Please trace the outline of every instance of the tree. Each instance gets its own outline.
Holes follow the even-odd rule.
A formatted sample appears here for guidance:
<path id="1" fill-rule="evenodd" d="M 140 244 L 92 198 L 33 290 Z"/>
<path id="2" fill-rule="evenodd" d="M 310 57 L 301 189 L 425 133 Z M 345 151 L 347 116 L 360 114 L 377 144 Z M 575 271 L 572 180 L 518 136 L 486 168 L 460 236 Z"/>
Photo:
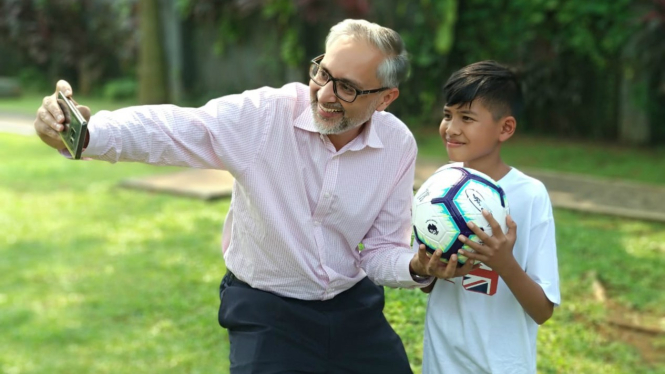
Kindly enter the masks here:
<path id="1" fill-rule="evenodd" d="M 142 104 L 160 104 L 169 101 L 169 95 L 166 80 L 166 63 L 164 49 L 161 35 L 161 25 L 158 4 L 158 0 L 139 0 L 140 17 L 140 27 L 141 35 L 139 65 L 139 102 Z"/>

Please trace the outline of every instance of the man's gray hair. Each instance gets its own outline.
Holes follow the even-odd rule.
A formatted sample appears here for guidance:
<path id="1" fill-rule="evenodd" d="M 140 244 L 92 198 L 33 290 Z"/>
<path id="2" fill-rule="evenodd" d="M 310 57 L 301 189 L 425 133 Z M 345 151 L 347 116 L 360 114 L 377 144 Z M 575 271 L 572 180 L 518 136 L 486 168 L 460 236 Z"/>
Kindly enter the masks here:
<path id="1" fill-rule="evenodd" d="M 328 49 L 333 42 L 342 36 L 347 36 L 365 41 L 379 49 L 385 55 L 385 59 L 379 66 L 377 70 L 377 76 L 383 87 L 398 87 L 400 82 L 404 81 L 408 75 L 409 65 L 408 56 L 402 39 L 398 33 L 391 29 L 380 25 L 363 20 L 346 19 L 335 25 L 331 28 L 326 40 L 326 49 Z"/>

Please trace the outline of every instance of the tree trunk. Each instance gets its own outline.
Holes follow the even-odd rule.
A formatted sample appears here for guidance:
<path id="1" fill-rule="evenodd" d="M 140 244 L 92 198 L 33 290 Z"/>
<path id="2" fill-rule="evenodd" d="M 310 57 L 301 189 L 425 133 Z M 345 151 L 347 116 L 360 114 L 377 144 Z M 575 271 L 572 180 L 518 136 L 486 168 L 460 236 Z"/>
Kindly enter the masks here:
<path id="1" fill-rule="evenodd" d="M 95 64 L 92 58 L 86 58 L 84 57 L 79 60 L 77 65 L 78 75 L 78 79 L 79 85 L 77 93 L 84 96 L 89 96 L 95 83 L 97 82 L 102 73 L 102 64 Z"/>
<path id="2" fill-rule="evenodd" d="M 162 42 L 160 20 L 158 5 L 158 0 L 139 0 L 140 22 L 140 30 L 141 36 L 139 62 L 139 100 L 141 104 L 159 104 L 168 102 L 169 97 L 166 79 L 166 63 L 164 50 Z"/>
<path id="3" fill-rule="evenodd" d="M 624 66 L 621 84 L 621 98 L 619 102 L 619 140 L 625 143 L 636 145 L 644 145 L 648 143 L 650 139 L 651 132 L 647 107 L 648 84 L 645 77 L 629 66 Z"/>
<path id="4" fill-rule="evenodd" d="M 161 13 L 160 13 L 163 29 L 166 62 L 167 79 L 168 83 L 169 101 L 173 103 L 179 103 L 182 98 L 182 74 L 183 64 L 182 57 L 183 53 L 181 35 L 181 21 L 176 8 L 175 0 L 160 0 Z"/>

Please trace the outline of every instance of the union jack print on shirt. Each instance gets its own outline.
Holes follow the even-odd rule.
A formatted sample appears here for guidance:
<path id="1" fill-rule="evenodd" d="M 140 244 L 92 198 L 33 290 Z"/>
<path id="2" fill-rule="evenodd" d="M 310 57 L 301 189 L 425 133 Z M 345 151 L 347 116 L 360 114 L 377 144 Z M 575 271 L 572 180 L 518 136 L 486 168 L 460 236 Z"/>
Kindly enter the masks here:
<path id="1" fill-rule="evenodd" d="M 462 286 L 468 291 L 482 293 L 491 296 L 496 293 L 499 279 L 499 275 L 482 263 L 480 268 L 474 270 L 465 276 L 464 275 Z"/>

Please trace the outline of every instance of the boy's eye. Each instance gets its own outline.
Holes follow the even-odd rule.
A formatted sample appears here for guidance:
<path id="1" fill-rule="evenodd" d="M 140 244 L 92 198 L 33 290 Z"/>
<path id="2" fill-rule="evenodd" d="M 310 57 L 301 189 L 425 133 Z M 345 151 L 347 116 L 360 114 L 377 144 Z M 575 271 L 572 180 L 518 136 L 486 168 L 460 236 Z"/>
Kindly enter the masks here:
<path id="1" fill-rule="evenodd" d="M 444 113 L 444 117 L 443 115 L 444 120 L 449 120 L 451 119 L 451 115 L 448 113 Z"/>
<path id="2" fill-rule="evenodd" d="M 473 120 L 472 118 L 467 116 L 463 116 L 463 121 L 468 122 Z"/>

